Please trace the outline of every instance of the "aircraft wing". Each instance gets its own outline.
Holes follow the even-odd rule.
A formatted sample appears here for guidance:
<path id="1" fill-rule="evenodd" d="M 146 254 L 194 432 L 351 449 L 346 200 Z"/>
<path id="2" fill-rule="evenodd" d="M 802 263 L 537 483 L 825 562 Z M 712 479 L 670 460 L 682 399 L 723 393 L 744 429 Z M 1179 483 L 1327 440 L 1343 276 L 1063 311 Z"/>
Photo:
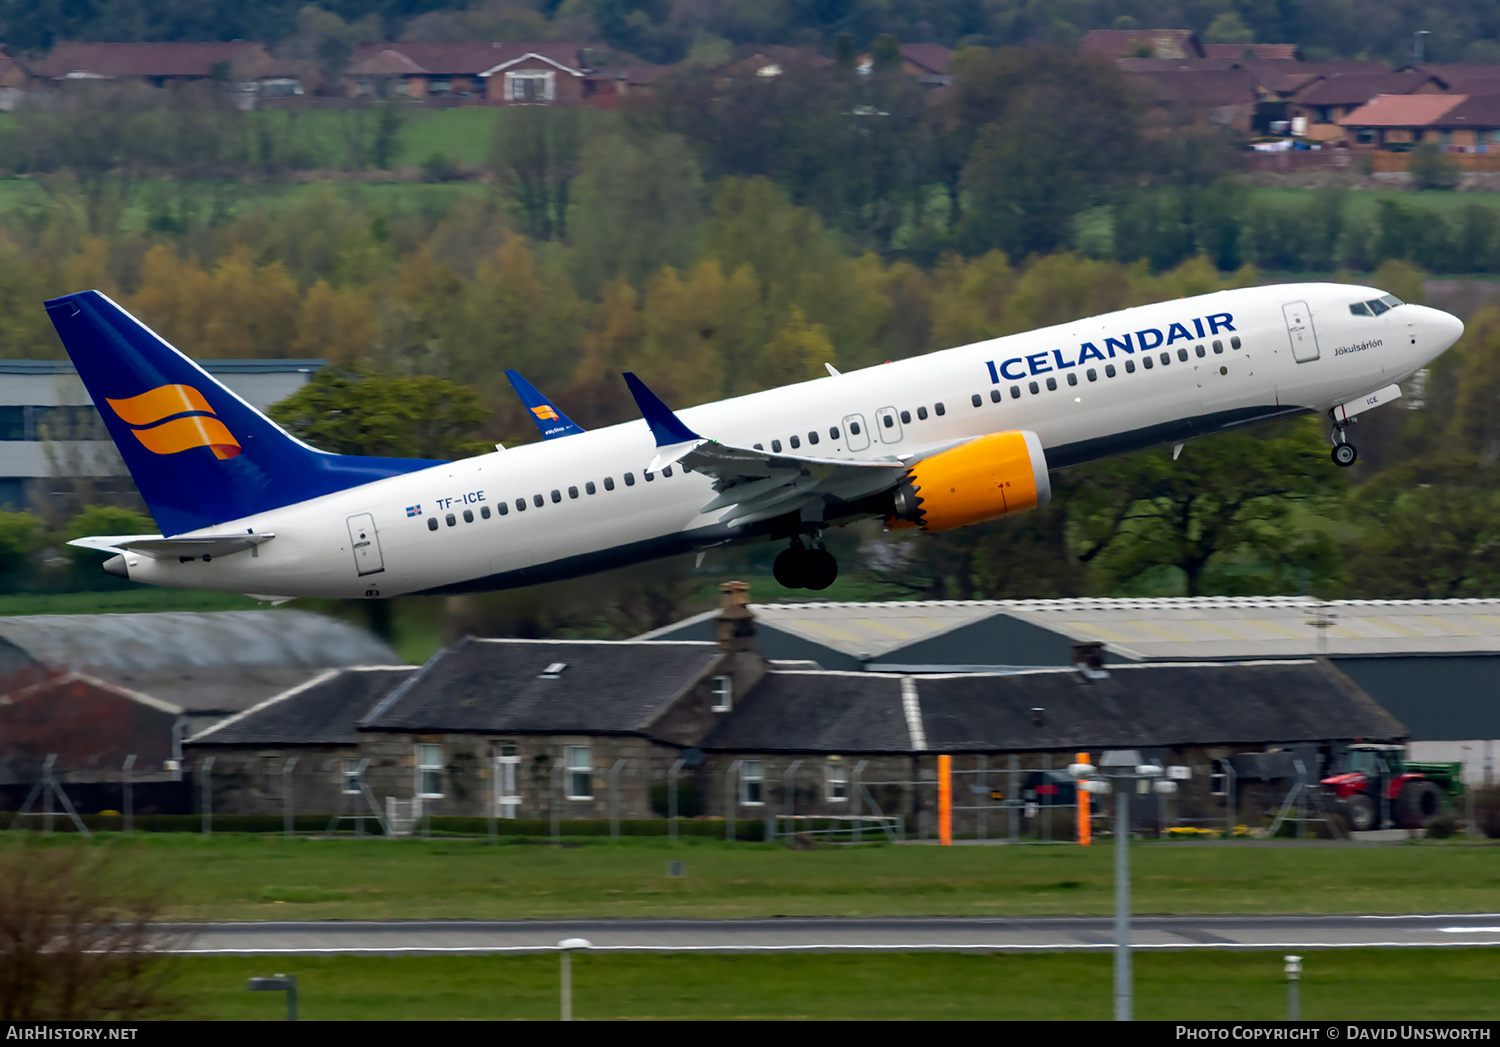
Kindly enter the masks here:
<path id="1" fill-rule="evenodd" d="M 153 558 L 165 558 L 181 556 L 223 556 L 253 548 L 274 539 L 275 533 L 247 532 L 235 534 L 165 537 L 158 535 L 92 536 L 70 540 L 67 545 L 105 552 L 122 553 L 127 551 Z"/>
<path id="2" fill-rule="evenodd" d="M 731 446 L 703 437 L 692 431 L 631 372 L 623 375 L 657 442 L 657 455 L 647 468 L 653 471 L 673 463 L 713 477 L 716 496 L 699 509 L 701 514 L 729 509 L 720 522 L 728 525 L 747 525 L 793 512 L 815 511 L 814 519 L 821 519 L 821 505 L 827 500 L 850 501 L 888 489 L 900 481 L 908 466 L 910 456 L 886 456 L 864 459 L 850 459 L 782 454 Z"/>
<path id="3" fill-rule="evenodd" d="M 505 373 L 517 394 L 530 413 L 544 440 L 558 438 L 583 433 L 584 429 L 565 416 L 542 394 L 514 369 L 507 369 Z"/>

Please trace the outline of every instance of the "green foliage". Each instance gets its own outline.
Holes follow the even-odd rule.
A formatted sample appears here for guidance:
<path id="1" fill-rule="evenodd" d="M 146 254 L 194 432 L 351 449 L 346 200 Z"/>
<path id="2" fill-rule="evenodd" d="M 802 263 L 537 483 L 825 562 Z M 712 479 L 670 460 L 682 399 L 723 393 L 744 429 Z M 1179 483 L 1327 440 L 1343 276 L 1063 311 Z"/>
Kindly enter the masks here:
<path id="1" fill-rule="evenodd" d="M 1462 178 L 1462 172 L 1457 163 L 1449 158 L 1436 143 L 1423 141 L 1409 154 L 1407 170 L 1418 190 L 1451 190 L 1457 188 Z"/>
<path id="2" fill-rule="evenodd" d="M 545 106 L 520 106 L 499 111 L 489 164 L 500 182 L 523 232 L 537 240 L 565 239 L 571 186 L 577 174 L 582 143 L 580 114 L 576 109 Z"/>
<path id="3" fill-rule="evenodd" d="M 44 526 L 40 518 L 28 511 L 15 512 L 0 512 L 0 591 L 14 592 L 23 587 L 34 572 L 33 555 L 43 546 Z"/>
<path id="4" fill-rule="evenodd" d="M 487 414 L 472 389 L 432 376 L 403 377 L 361 370 L 345 371 L 330 367 L 322 370 L 300 390 L 271 409 L 271 417 L 301 439 L 324 450 L 344 454 L 433 459 L 456 459 L 490 450 L 476 435 Z"/>
<path id="5" fill-rule="evenodd" d="M 88 536 L 158 534 L 158 528 L 149 517 L 130 510 L 108 505 L 90 505 L 67 522 L 63 538 L 67 540 Z M 65 549 L 70 565 L 71 584 L 75 590 L 98 589 L 118 589 L 128 584 L 102 571 L 102 564 L 113 554 L 66 545 Z"/>

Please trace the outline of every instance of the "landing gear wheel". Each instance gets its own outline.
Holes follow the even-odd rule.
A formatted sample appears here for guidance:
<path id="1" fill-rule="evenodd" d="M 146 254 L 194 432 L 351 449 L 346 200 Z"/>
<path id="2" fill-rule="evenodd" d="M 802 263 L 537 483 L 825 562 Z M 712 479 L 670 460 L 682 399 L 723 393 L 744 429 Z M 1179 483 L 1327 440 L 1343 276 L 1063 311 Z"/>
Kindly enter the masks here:
<path id="1" fill-rule="evenodd" d="M 834 556 L 825 549 L 815 549 L 805 553 L 805 587 L 811 590 L 823 590 L 829 587 L 838 576 L 838 565 Z"/>
<path id="2" fill-rule="evenodd" d="M 1357 459 L 1357 450 L 1353 444 L 1345 443 L 1339 443 L 1332 448 L 1331 455 L 1333 462 L 1341 467 L 1348 467 L 1354 464 Z"/>
<path id="3" fill-rule="evenodd" d="M 773 565 L 773 574 L 777 582 L 786 588 L 793 589 L 805 588 L 808 584 L 808 552 L 798 544 L 781 552 L 776 558 Z"/>

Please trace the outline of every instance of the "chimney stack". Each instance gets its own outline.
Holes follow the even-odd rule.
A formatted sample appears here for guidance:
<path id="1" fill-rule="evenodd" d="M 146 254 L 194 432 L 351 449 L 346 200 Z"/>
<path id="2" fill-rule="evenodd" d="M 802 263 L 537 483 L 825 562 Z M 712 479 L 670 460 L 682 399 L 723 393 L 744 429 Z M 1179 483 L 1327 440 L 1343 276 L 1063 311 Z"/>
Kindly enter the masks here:
<path id="1" fill-rule="evenodd" d="M 1104 666 L 1104 643 L 1099 641 L 1077 641 L 1072 646 L 1072 667 L 1088 671 L 1101 672 Z"/>
<path id="2" fill-rule="evenodd" d="M 755 647 L 756 626 L 754 616 L 748 606 L 749 585 L 741 581 L 728 581 L 720 586 L 720 612 L 715 621 L 716 639 L 719 645 L 729 652 L 753 651 Z"/>

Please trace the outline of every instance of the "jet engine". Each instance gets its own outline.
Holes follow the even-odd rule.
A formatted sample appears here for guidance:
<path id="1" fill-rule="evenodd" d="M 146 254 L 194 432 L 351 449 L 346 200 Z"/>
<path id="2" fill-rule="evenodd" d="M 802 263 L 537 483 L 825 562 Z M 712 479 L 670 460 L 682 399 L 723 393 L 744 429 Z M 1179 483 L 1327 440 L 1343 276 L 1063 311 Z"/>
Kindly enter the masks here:
<path id="1" fill-rule="evenodd" d="M 1040 440 L 1033 431 L 1017 430 L 983 436 L 923 460 L 911 467 L 894 492 L 894 513 L 886 522 L 894 528 L 915 526 L 930 532 L 943 531 L 1020 512 L 1048 503 L 1051 492 L 1047 466 Z"/>

